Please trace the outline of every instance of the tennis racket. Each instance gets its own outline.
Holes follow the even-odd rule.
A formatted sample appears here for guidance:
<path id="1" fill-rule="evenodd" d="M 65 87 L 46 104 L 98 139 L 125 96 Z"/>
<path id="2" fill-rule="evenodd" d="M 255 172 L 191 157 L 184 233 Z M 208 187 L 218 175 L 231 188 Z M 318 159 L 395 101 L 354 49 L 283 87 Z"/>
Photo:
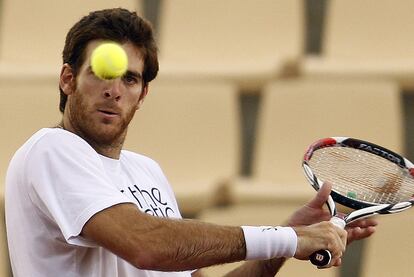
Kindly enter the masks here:
<path id="1" fill-rule="evenodd" d="M 324 182 L 328 180 L 332 185 L 332 191 L 327 202 L 328 208 L 332 216 L 331 222 L 343 229 L 349 223 L 359 219 L 379 214 L 390 214 L 403 211 L 411 207 L 414 202 L 414 165 L 407 159 L 387 149 L 372 143 L 347 137 L 332 137 L 319 140 L 313 143 L 305 153 L 302 165 L 306 177 L 315 190 L 319 190 Z M 312 263 L 320 267 L 324 267 L 330 263 L 332 257 L 330 251 L 322 249 L 313 253 L 309 258 Z M 341 218 L 337 216 L 335 202 L 355 210 Z"/>

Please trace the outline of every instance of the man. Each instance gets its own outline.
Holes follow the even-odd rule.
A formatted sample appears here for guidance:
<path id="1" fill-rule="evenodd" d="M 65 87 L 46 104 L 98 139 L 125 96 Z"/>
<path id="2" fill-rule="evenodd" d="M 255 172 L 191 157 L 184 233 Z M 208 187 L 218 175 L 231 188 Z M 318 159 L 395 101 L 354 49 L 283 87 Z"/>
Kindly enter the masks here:
<path id="1" fill-rule="evenodd" d="M 374 220 L 362 221 L 345 231 L 324 220 L 329 220 L 329 215 L 322 208 L 330 192 L 330 185 L 326 184 L 313 200 L 293 214 L 287 223 L 292 227 L 226 227 L 181 218 L 172 190 L 158 165 L 147 157 L 122 149 L 129 122 L 143 103 L 149 91 L 149 82 L 156 77 L 158 69 L 157 51 L 150 25 L 135 14 L 122 9 L 112 9 L 93 12 L 76 23 L 68 33 L 63 54 L 63 63 L 59 83 L 61 96 L 60 109 L 64 113 L 59 127 L 42 129 L 32 136 L 16 153 L 9 166 L 6 183 L 6 221 L 11 262 L 14 276 L 173 276 L 201 276 L 197 269 L 217 264 L 245 260 L 250 260 L 227 276 L 274 276 L 287 257 L 306 260 L 315 250 L 328 249 L 333 255 L 331 266 L 339 266 L 347 241 L 364 238 L 374 233 Z M 128 70 L 123 76 L 114 80 L 101 80 L 91 71 L 90 60 L 92 51 L 104 41 L 114 41 L 121 44 L 128 56 Z M 155 205 L 163 205 L 164 214 L 150 215 L 144 212 Z"/>

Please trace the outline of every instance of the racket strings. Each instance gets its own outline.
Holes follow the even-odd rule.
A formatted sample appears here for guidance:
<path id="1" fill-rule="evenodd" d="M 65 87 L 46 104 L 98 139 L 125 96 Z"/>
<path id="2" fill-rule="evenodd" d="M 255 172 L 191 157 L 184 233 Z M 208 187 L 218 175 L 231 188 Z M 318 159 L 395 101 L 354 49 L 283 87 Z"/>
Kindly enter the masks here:
<path id="1" fill-rule="evenodd" d="M 333 186 L 333 190 L 340 194 L 356 200 L 366 202 L 378 204 L 392 204 L 402 202 L 412 198 L 414 194 L 414 180 L 407 170 L 383 158 L 365 151 L 347 147 L 340 147 L 334 146 L 319 149 L 314 151 L 308 164 L 318 179 L 331 182 Z"/>

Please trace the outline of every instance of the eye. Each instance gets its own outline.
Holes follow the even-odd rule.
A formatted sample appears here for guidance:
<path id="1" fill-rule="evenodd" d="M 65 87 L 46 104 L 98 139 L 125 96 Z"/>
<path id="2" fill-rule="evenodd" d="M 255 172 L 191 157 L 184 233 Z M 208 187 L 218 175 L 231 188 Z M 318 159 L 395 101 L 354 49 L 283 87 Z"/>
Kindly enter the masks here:
<path id="1" fill-rule="evenodd" d="M 135 84 L 136 82 L 136 78 L 133 76 L 127 74 L 122 77 L 124 82 L 128 84 Z"/>
<path id="2" fill-rule="evenodd" d="M 141 79 L 138 77 L 134 75 L 126 73 L 122 78 L 123 82 L 129 86 L 133 86 L 134 85 L 139 84 Z"/>

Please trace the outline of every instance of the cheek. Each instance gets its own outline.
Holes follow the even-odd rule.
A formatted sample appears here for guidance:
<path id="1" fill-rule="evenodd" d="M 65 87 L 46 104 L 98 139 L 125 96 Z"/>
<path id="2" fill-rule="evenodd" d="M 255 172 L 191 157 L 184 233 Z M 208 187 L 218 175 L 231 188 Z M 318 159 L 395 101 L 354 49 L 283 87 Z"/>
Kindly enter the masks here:
<path id="1" fill-rule="evenodd" d="M 104 90 L 104 89 L 101 82 L 97 81 L 96 81 L 92 78 L 82 78 L 77 84 L 76 91 L 78 95 L 78 96 L 84 104 L 89 104 L 95 102 L 99 99 L 100 96 L 99 92 Z"/>
<path id="2" fill-rule="evenodd" d="M 78 109 L 81 111 L 85 111 L 88 106 L 88 97 L 87 97 L 83 94 L 78 91 L 77 91 L 74 102 L 78 105 Z"/>
<path id="3" fill-rule="evenodd" d="M 84 117 L 90 113 L 93 109 L 94 101 L 93 97 L 87 93 L 89 91 L 82 86 L 81 88 L 80 86 L 76 88 L 75 92 L 72 97 L 73 97 L 72 102 L 72 111 L 76 113 L 78 117 Z"/>
<path id="4" fill-rule="evenodd" d="M 132 103 L 131 104 L 132 109 L 137 110 L 139 108 L 141 99 L 140 96 L 141 94 L 139 93 L 135 93 L 137 94 L 131 94 L 129 98 L 127 99 L 128 103 Z"/>
<path id="5" fill-rule="evenodd" d="M 79 94 L 74 94 L 72 97 L 71 106 L 71 110 L 73 118 L 74 117 L 78 120 L 82 118 L 86 112 L 87 108 L 87 105 L 84 98 Z"/>
<path id="6" fill-rule="evenodd" d="M 135 105 L 133 106 L 129 106 L 127 110 L 126 108 L 122 121 L 123 121 L 125 126 L 126 126 L 130 123 L 134 116 L 137 109 Z"/>
<path id="7" fill-rule="evenodd" d="M 127 117 L 132 118 L 137 110 L 138 110 L 140 105 L 139 104 L 139 97 L 132 97 L 128 99 L 127 98 L 129 104 L 127 110 Z"/>

